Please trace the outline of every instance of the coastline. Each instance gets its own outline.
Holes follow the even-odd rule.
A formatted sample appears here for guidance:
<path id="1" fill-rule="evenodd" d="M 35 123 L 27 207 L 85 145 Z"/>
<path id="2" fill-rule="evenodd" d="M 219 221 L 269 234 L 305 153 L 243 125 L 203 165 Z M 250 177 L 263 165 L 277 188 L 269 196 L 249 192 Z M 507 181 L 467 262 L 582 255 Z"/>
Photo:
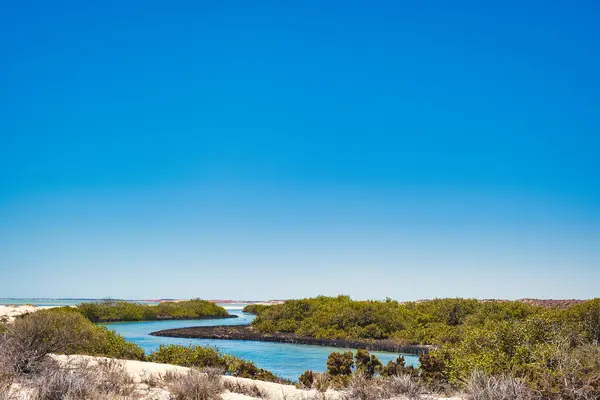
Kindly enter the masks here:
<path id="1" fill-rule="evenodd" d="M 138 320 L 125 320 L 121 319 L 107 320 L 92 321 L 95 323 L 106 323 L 129 322 L 141 322 L 164 321 L 169 321 L 192 320 L 205 320 L 222 319 L 239 318 L 239 316 L 234 314 L 230 314 L 226 316 L 206 316 L 184 317 L 172 317 L 168 316 L 164 317 L 159 317 L 155 319 L 145 320 L 146 319 Z"/>
<path id="2" fill-rule="evenodd" d="M 414 355 L 427 354 L 432 348 L 431 346 L 409 345 L 401 345 L 389 339 L 377 340 L 357 340 L 335 339 L 324 339 L 299 335 L 291 333 L 261 333 L 246 325 L 232 326 L 191 327 L 161 330 L 150 333 L 151 336 L 186 338 L 259 341 L 322 346 L 344 348 L 348 348 L 365 349 L 371 351 L 378 351 L 395 352 Z"/>

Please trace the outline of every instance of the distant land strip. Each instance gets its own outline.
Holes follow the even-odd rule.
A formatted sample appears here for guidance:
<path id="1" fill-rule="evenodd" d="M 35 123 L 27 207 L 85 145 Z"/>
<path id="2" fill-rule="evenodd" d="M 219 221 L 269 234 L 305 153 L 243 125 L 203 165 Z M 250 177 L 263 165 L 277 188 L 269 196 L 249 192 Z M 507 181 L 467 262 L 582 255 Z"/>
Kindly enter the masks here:
<path id="1" fill-rule="evenodd" d="M 434 346 L 406 345 L 401 345 L 391 340 L 386 339 L 382 340 L 356 340 L 334 339 L 324 339 L 299 335 L 292 333 L 266 333 L 258 332 L 250 326 L 224 326 L 192 327 L 162 330 L 150 333 L 153 336 L 185 338 L 215 339 L 226 340 L 244 340 L 298 344 L 313 345 L 346 348 L 364 349 L 372 351 L 381 351 L 394 352 L 417 355 L 428 353 Z"/>

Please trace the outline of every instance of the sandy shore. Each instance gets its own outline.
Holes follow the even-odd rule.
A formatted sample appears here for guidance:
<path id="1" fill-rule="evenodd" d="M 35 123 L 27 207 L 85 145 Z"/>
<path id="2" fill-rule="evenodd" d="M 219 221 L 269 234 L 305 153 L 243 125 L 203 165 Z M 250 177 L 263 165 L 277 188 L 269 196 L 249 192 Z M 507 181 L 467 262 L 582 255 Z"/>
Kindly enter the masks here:
<path id="1" fill-rule="evenodd" d="M 169 393 L 166 389 L 157 387 L 152 388 L 143 382 L 149 382 L 151 377 L 158 378 L 168 372 L 185 374 L 191 369 L 184 367 L 157 363 L 128 360 L 117 360 L 138 385 L 140 391 L 148 391 L 141 399 L 169 400 Z M 277 400 L 312 400 L 323 399 L 320 393 L 315 390 L 303 390 L 294 386 L 228 376 L 222 376 L 223 381 L 229 381 L 238 385 L 249 387 L 257 387 L 263 394 L 262 399 Z M 59 355 L 51 356 L 64 365 L 84 361 L 93 363 L 99 360 L 112 360 L 107 358 L 76 355 L 71 356 Z M 223 400 L 259 400 L 260 398 L 226 391 L 221 396 Z M 328 400 L 344 400 L 343 392 L 328 390 L 324 398 Z M 462 400 L 461 397 L 444 398 L 440 397 L 424 396 L 423 400 Z"/>
<path id="2" fill-rule="evenodd" d="M 150 381 L 152 377 L 159 378 L 167 372 L 172 372 L 182 374 L 186 374 L 190 368 L 166 364 L 128 360 L 116 360 L 122 365 L 124 369 L 133 379 L 138 384 L 142 390 L 146 389 L 150 392 L 144 398 L 156 398 L 160 400 L 165 400 L 169 399 L 169 394 L 167 390 L 163 388 L 151 388 L 144 386 L 144 382 Z M 312 399 L 314 395 L 319 394 L 314 390 L 310 391 L 298 389 L 294 386 L 234 377 L 228 376 L 222 376 L 223 381 L 230 381 L 248 387 L 258 387 L 262 392 L 266 394 L 268 399 L 275 400 L 305 400 Z M 112 359 L 100 357 L 94 357 L 78 355 L 69 356 L 63 355 L 52 355 L 53 358 L 59 361 L 62 365 L 67 365 L 83 361 L 94 363 L 99 360 L 103 360 L 107 361 Z M 248 396 L 236 393 L 224 392 L 221 398 L 225 400 L 253 400 L 258 398 Z M 334 391 L 328 391 L 326 394 L 328 400 L 336 400 L 341 399 L 341 394 Z"/>
<path id="3" fill-rule="evenodd" d="M 40 310 L 44 309 L 55 308 L 52 306 L 42 306 L 40 307 L 32 305 L 0 305 L 0 322 L 12 322 L 17 316 L 28 314 Z"/>

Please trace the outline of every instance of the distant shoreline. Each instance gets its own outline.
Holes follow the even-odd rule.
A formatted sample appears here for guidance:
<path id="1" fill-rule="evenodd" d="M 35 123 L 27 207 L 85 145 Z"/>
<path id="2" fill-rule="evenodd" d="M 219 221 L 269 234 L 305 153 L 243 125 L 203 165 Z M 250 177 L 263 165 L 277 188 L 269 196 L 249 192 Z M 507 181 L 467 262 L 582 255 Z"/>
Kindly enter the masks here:
<path id="1" fill-rule="evenodd" d="M 238 318 L 239 316 L 234 314 L 230 314 L 226 316 L 212 316 L 214 315 L 206 316 L 182 317 L 159 317 L 155 319 L 130 320 L 117 319 L 111 320 L 103 320 L 97 321 L 94 323 L 104 323 L 127 322 L 142 322 L 165 321 L 169 321 L 192 320 L 206 320 L 219 319 Z"/>
<path id="2" fill-rule="evenodd" d="M 372 351 L 378 351 L 395 352 L 416 355 L 427 353 L 433 348 L 429 346 L 410 345 L 406 346 L 387 339 L 370 341 L 366 340 L 322 339 L 313 337 L 301 336 L 291 333 L 262 333 L 255 330 L 251 327 L 242 325 L 243 326 L 222 326 L 200 327 L 192 327 L 162 330 L 150 333 L 151 336 L 186 338 L 212 339 L 229 340 L 243 340 L 299 344 L 346 348 L 366 349 Z"/>

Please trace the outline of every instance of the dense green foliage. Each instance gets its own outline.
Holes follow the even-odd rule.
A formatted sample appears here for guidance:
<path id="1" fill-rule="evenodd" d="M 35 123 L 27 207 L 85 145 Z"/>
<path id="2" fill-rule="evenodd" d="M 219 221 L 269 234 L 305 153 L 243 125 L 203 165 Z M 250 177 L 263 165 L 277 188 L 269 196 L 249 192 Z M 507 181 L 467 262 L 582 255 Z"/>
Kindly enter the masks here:
<path id="1" fill-rule="evenodd" d="M 249 304 L 243 308 L 243 312 L 258 315 L 262 312 L 270 307 L 270 305 L 260 304 Z"/>
<path id="2" fill-rule="evenodd" d="M 220 354 L 218 349 L 198 346 L 193 346 L 187 347 L 179 345 L 161 345 L 157 350 L 148 355 L 148 360 L 154 362 L 171 364 L 192 367 L 204 368 L 206 367 L 221 368 L 231 375 L 239 377 L 255 379 L 274 382 L 280 382 L 281 380 L 269 371 L 256 367 L 254 363 L 226 354 Z"/>
<path id="3" fill-rule="evenodd" d="M 100 356 L 124 359 L 141 360 L 145 359 L 144 351 L 137 345 L 128 341 L 117 333 L 105 327 L 93 324 L 73 309 L 69 307 L 63 307 L 59 308 L 39 311 L 25 317 L 34 319 L 46 313 L 53 316 L 56 320 L 54 329 L 59 326 L 66 328 L 70 331 L 73 336 L 77 335 L 77 340 L 75 340 L 65 348 L 64 354 L 82 354 L 94 356 Z"/>
<path id="4" fill-rule="evenodd" d="M 83 315 L 93 322 L 126 321 L 141 321 L 171 319 L 193 319 L 225 317 L 229 316 L 228 312 L 222 307 L 210 302 L 198 299 L 178 302 L 163 302 L 157 305 L 150 305 L 124 301 L 106 301 L 91 303 L 81 303 L 77 308 Z"/>
<path id="5" fill-rule="evenodd" d="M 263 332 L 289 332 L 322 338 L 363 339 L 391 339 L 403 344 L 434 345 L 433 351 L 420 357 L 420 368 L 416 372 L 424 382 L 438 382 L 460 386 L 477 370 L 492 376 L 510 375 L 519 379 L 548 398 L 578 398 L 571 394 L 578 390 L 590 395 L 600 395 L 600 299 L 589 300 L 567 309 L 549 309 L 518 302 L 486 301 L 463 299 L 439 299 L 427 301 L 403 303 L 392 301 L 352 301 L 349 297 L 339 296 L 287 301 L 281 305 L 275 305 L 260 313 L 252 325 Z M 410 373 L 400 360 L 383 367 L 365 356 L 360 358 L 364 375 L 370 376 L 369 361 L 380 374 Z M 335 352 L 328 361 L 329 376 L 348 374 L 350 357 Z"/>
<path id="6" fill-rule="evenodd" d="M 406 319 L 399 308 L 397 302 L 353 301 L 348 296 L 340 296 L 333 298 L 322 296 L 314 299 L 290 300 L 282 304 L 270 306 L 259 314 L 252 325 L 264 332 L 291 332 L 306 336 L 311 336 L 319 338 L 336 338 L 340 339 L 361 338 L 370 338 L 377 339 L 389 337 L 393 332 L 403 329 Z"/>

